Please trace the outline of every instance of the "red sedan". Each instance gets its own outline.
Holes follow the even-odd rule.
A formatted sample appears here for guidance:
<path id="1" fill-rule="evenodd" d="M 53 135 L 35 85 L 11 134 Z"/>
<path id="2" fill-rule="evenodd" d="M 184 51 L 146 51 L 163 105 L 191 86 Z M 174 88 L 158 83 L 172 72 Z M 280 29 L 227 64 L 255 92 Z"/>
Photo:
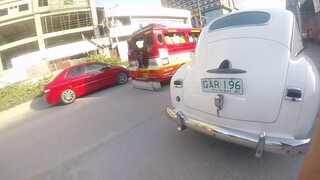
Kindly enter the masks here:
<path id="1" fill-rule="evenodd" d="M 73 102 L 76 98 L 85 94 L 109 85 L 113 85 L 117 84 L 121 85 L 127 83 L 128 79 L 130 75 L 129 71 L 125 67 L 119 66 L 111 65 L 99 62 L 86 62 L 69 67 L 65 69 L 61 72 L 50 82 L 44 85 L 44 89 L 46 102 L 50 104 L 62 102 L 64 104 L 69 104 Z"/>

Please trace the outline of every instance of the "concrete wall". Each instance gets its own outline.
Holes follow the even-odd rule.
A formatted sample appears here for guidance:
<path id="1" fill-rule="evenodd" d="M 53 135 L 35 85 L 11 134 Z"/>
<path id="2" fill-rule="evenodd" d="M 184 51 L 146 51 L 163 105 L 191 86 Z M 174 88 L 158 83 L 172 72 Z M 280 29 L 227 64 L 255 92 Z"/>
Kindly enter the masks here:
<path id="1" fill-rule="evenodd" d="M 1 16 L 0 17 L 0 22 L 6 20 L 14 19 L 32 14 L 33 13 L 32 0 L 23 0 L 19 1 L 13 1 L 1 4 L 0 5 L 0 10 L 5 10 L 9 13 L 7 15 Z M 26 9 L 27 7 L 27 11 Z"/>
<path id="2" fill-rule="evenodd" d="M 10 59 L 26 53 L 28 52 L 21 53 L 21 48 L 25 51 L 32 52 L 46 49 L 49 43 L 50 47 L 73 42 L 81 40 L 81 33 L 86 33 L 91 37 L 92 32 L 97 37 L 99 37 L 97 15 L 91 15 L 91 12 L 97 14 L 94 0 L 71 0 L 72 4 L 66 4 L 64 0 L 48 0 L 46 6 L 39 7 L 39 0 L 5 0 L 0 2 L 0 10 L 5 9 L 9 13 L 6 15 L 0 16 L 0 52 L 2 55 L 2 63 L 0 63 L 0 70 L 11 68 L 11 64 Z M 43 17 L 58 16 L 63 13 L 63 17 L 68 17 L 68 13 L 87 13 L 86 17 L 86 21 L 82 21 L 85 26 L 74 27 L 74 26 L 60 30 L 56 29 L 55 31 L 46 33 L 42 30 L 46 25 Z M 90 9 L 89 1 L 93 3 L 93 8 Z M 68 24 L 64 18 L 62 22 Z M 51 27 L 57 27 L 54 23 Z M 36 41 L 37 47 L 33 47 Z M 28 45 L 32 43 L 32 47 Z M 27 10 L 22 7 L 27 8 Z"/>

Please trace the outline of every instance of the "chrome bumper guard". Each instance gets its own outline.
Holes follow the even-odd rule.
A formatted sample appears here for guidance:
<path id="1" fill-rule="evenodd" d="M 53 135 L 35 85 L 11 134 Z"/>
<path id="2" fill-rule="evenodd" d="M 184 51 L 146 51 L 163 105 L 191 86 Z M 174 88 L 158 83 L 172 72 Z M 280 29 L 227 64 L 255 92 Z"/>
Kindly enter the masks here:
<path id="1" fill-rule="evenodd" d="M 199 121 L 186 116 L 182 112 L 170 107 L 166 107 L 166 114 L 169 118 L 177 123 L 177 130 L 182 131 L 187 127 L 200 132 L 219 139 L 237 144 L 252 148 L 256 150 L 255 156 L 258 158 L 262 157 L 264 151 L 273 153 L 284 154 L 303 154 L 308 148 L 309 143 L 311 139 L 288 139 L 266 136 L 266 132 L 262 132 L 259 134 L 255 134 L 237 130 L 223 127 Z"/>

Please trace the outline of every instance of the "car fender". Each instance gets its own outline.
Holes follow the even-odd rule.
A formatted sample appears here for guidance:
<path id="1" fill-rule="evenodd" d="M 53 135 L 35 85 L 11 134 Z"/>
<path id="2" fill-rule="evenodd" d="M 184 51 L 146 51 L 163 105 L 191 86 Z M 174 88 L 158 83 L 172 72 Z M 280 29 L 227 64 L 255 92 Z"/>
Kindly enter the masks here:
<path id="1" fill-rule="evenodd" d="M 182 84 L 188 70 L 192 67 L 192 61 L 183 65 L 176 71 L 171 80 L 170 85 L 170 93 L 173 107 L 177 107 L 181 104 L 183 104 L 183 88 L 179 88 L 175 87 L 174 82 L 174 81 L 178 80 L 182 80 Z M 180 99 L 180 101 L 179 102 L 175 100 L 178 96 Z"/>
<path id="2" fill-rule="evenodd" d="M 316 65 L 309 57 L 305 56 L 306 73 L 305 80 L 305 88 L 303 94 L 303 98 L 302 105 L 298 122 L 297 122 L 294 134 L 294 136 L 296 139 L 310 137 L 310 132 L 312 128 L 316 118 L 319 107 L 320 97 L 320 83 L 319 72 Z"/>

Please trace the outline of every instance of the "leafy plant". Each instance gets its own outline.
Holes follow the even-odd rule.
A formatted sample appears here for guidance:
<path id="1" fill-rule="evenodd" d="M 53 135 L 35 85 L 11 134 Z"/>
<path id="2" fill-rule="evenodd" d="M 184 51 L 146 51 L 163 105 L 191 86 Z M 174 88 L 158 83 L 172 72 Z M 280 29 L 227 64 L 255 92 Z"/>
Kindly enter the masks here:
<path id="1" fill-rule="evenodd" d="M 89 59 L 85 61 L 94 61 L 103 62 L 108 64 L 117 65 L 122 65 L 128 67 L 128 61 L 121 61 L 121 59 L 117 58 L 109 58 L 101 54 L 93 53 L 89 55 Z"/>
<path id="2" fill-rule="evenodd" d="M 28 101 L 36 97 L 42 96 L 43 94 L 43 85 L 48 82 L 52 80 L 54 76 L 53 75 L 49 75 L 39 79 L 36 83 L 28 82 L 19 82 L 8 85 L 0 89 L 0 111 L 2 111 L 10 108 Z"/>

